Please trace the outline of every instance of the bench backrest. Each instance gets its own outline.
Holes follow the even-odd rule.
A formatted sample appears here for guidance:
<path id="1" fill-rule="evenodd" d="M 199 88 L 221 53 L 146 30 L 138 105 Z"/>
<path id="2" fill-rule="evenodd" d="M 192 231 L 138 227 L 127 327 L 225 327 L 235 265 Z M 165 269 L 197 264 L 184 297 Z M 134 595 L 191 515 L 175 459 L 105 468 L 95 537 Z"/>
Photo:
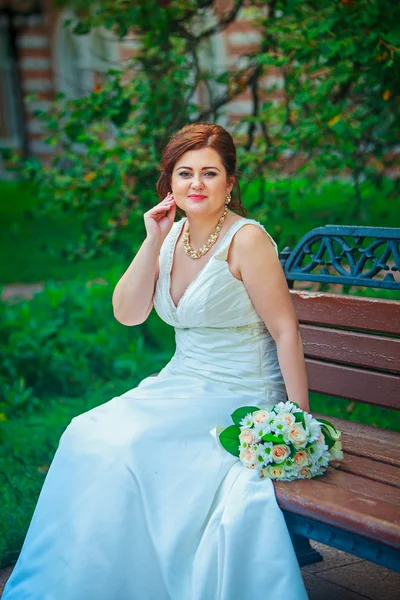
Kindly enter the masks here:
<path id="1" fill-rule="evenodd" d="M 309 381 L 309 390 L 388 408 L 400 410 L 400 301 L 316 292 L 291 291 L 299 320 L 306 359 Z M 345 283 L 390 289 L 400 293 L 399 273 L 400 269 L 400 229 L 328 226 L 311 231 L 303 238 L 292 252 L 286 248 L 281 254 L 281 261 L 290 288 L 295 280 L 318 281 L 327 284 Z M 353 231 L 354 245 L 349 242 L 351 238 L 349 230 Z"/>
<path id="2" fill-rule="evenodd" d="M 341 295 L 300 292 L 291 291 L 299 320 L 306 359 L 310 390 L 388 408 L 400 410 L 400 302 Z"/>

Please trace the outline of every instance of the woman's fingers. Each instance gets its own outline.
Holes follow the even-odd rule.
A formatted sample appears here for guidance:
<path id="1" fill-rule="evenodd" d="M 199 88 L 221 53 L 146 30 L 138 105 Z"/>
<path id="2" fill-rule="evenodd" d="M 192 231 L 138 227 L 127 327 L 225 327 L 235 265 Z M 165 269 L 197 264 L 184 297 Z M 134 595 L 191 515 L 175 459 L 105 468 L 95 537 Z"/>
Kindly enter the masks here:
<path id="1" fill-rule="evenodd" d="M 160 215 L 165 215 L 171 208 L 176 207 L 176 205 L 172 194 L 170 193 L 160 202 L 154 206 L 145 213 L 146 216 L 160 217 Z"/>

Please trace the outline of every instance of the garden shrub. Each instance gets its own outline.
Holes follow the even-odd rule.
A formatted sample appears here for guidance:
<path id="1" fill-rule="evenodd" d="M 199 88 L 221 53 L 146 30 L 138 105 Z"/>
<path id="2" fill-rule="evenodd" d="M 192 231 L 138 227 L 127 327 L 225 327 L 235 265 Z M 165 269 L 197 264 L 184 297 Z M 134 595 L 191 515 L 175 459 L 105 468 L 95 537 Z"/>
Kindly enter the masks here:
<path id="1" fill-rule="evenodd" d="M 113 287 L 106 280 L 88 283 L 71 281 L 63 284 L 48 283 L 42 293 L 37 294 L 32 300 L 15 303 L 1 303 L 0 308 L 0 381 L 1 389 L 0 412 L 6 419 L 34 410 L 48 398 L 56 396 L 76 397 L 96 389 L 108 381 L 125 379 L 128 390 L 137 379 L 160 368 L 172 353 L 173 345 L 173 331 L 168 328 L 161 336 L 159 329 L 163 325 L 153 311 L 144 325 L 133 327 L 126 327 L 117 322 L 113 315 L 111 299 Z M 111 273 L 110 280 L 116 279 Z"/>

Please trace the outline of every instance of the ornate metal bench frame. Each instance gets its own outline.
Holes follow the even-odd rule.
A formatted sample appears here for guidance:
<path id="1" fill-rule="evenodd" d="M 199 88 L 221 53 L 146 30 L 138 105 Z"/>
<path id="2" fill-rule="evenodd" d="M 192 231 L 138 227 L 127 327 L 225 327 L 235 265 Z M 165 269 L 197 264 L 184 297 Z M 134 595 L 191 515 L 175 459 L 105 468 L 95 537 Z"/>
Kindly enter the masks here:
<path id="1" fill-rule="evenodd" d="M 338 283 L 343 284 L 396 290 L 400 290 L 400 281 L 396 281 L 393 273 L 400 272 L 400 230 L 395 228 L 327 225 L 312 230 L 305 235 L 292 251 L 287 246 L 280 254 L 280 261 L 289 284 L 300 280 L 312 282 L 318 282 L 330 284 Z M 386 272 L 383 279 L 373 279 L 382 272 Z M 373 238 L 369 245 L 363 246 L 364 241 Z M 350 243 L 347 238 L 353 238 L 354 244 Z M 372 265 L 368 265 L 368 261 L 372 261 Z M 380 255 L 375 254 L 381 249 Z M 307 265 L 303 263 L 308 259 Z M 335 248 L 334 243 L 340 251 Z"/>

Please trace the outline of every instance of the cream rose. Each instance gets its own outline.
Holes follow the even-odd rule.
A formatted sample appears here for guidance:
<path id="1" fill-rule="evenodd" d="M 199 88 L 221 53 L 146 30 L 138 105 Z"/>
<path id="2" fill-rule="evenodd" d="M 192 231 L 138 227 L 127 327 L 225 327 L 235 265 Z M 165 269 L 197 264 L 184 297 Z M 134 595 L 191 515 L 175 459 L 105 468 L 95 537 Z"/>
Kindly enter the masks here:
<path id="1" fill-rule="evenodd" d="M 240 452 L 239 458 L 246 467 L 251 468 L 255 468 L 257 460 L 257 457 L 255 452 L 250 448 L 246 448 Z"/>
<path id="2" fill-rule="evenodd" d="M 311 473 L 310 469 L 306 466 L 304 466 L 300 471 L 300 475 L 305 478 L 311 478 Z"/>
<path id="3" fill-rule="evenodd" d="M 299 450 L 294 456 L 294 461 L 297 466 L 302 467 L 308 465 L 308 457 L 307 452 L 303 450 Z"/>
<path id="4" fill-rule="evenodd" d="M 268 475 L 273 479 L 275 479 L 283 476 L 283 469 L 281 466 L 277 465 L 272 465 L 268 467 Z"/>
<path id="5" fill-rule="evenodd" d="M 274 462 L 277 463 L 281 463 L 288 458 L 290 454 L 290 450 L 288 446 L 285 444 L 277 444 L 273 446 L 271 453 Z"/>
<path id="6" fill-rule="evenodd" d="M 268 419 L 269 414 L 266 411 L 262 410 L 258 410 L 253 413 L 253 418 L 255 423 L 261 423 Z"/>
<path id="7" fill-rule="evenodd" d="M 296 423 L 290 427 L 287 433 L 287 437 L 290 442 L 297 448 L 301 448 L 305 446 L 307 442 L 307 433 L 301 423 Z"/>
<path id="8" fill-rule="evenodd" d="M 239 438 L 241 442 L 249 445 L 253 443 L 254 441 L 254 437 L 249 429 L 246 429 L 240 432 Z"/>
<path id="9" fill-rule="evenodd" d="M 277 419 L 276 420 L 280 422 L 285 424 L 290 427 L 291 426 L 295 423 L 295 417 L 290 413 L 281 413 L 277 415 Z"/>

